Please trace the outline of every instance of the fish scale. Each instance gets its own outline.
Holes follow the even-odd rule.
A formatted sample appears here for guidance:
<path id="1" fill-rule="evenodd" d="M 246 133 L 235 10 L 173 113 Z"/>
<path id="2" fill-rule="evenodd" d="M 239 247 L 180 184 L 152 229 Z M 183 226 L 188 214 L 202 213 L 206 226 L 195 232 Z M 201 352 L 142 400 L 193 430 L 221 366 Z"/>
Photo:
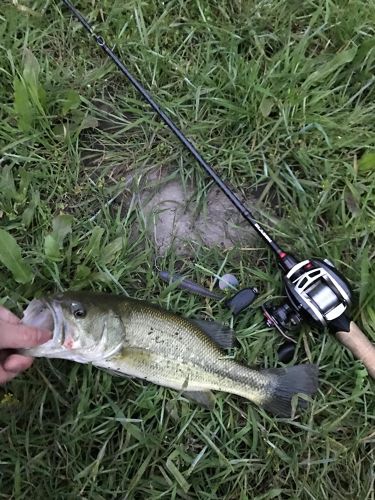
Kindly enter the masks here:
<path id="1" fill-rule="evenodd" d="M 273 384 L 273 380 L 230 359 L 225 359 L 225 353 L 219 348 L 198 327 L 187 320 L 175 314 L 152 307 L 146 306 L 142 303 L 137 303 L 134 308 L 129 318 L 129 322 L 125 329 L 125 339 L 126 346 L 120 354 L 109 360 L 101 366 L 113 369 L 115 364 L 118 371 L 126 371 L 133 376 L 145 379 L 152 382 L 179 390 L 216 390 L 234 393 L 248 398 L 260 404 L 266 396 L 265 389 Z M 147 363 L 143 362 L 147 355 Z"/>

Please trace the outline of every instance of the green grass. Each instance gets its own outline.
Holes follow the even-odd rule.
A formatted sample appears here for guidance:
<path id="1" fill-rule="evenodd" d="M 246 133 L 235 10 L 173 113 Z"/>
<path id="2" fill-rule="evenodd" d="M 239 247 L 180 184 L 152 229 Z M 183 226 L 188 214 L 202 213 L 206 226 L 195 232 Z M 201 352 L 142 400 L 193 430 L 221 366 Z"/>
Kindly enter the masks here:
<path id="1" fill-rule="evenodd" d="M 374 280 L 375 178 L 375 100 L 375 6 L 366 0 L 262 1 L 201 0 L 158 2 L 93 0 L 76 2 L 133 71 L 177 121 L 217 170 L 245 195 L 263 188 L 262 204 L 257 207 L 266 226 L 273 225 L 276 214 L 282 218 L 274 232 L 285 247 L 302 256 L 324 256 L 334 260 L 351 283 L 355 294 L 353 318 L 374 338 L 375 308 Z M 374 494 L 374 387 L 361 366 L 331 336 L 304 327 L 294 361 L 311 360 L 320 364 L 321 391 L 307 411 L 291 423 L 274 418 L 234 396 L 219 395 L 212 414 L 164 389 L 132 380 L 117 378 L 91 367 L 60 361 L 37 361 L 32 369 L 0 390 L 11 395 L 0 404 L 0 498 L 107 499 L 111 498 L 258 499 L 372 499 Z M 139 206 L 129 203 L 132 194 L 123 179 L 130 170 L 161 168 L 164 173 L 193 180 L 197 187 L 197 202 L 204 206 L 205 176 L 58 1 L 44 0 L 3 2 L 0 14 L 0 146 L 1 150 L 0 223 L 19 243 L 26 268 L 32 269 L 33 279 L 18 284 L 8 270 L 0 267 L 0 301 L 19 314 L 31 297 L 67 287 L 117 292 L 147 299 L 189 316 L 207 314 L 219 320 L 226 315 L 217 304 L 165 287 L 153 273 L 155 251 Z M 258 286 L 261 300 L 283 293 L 274 258 L 259 240 L 258 249 L 227 252 L 195 245 L 195 259 L 181 259 L 172 251 L 157 263 L 167 269 L 183 269 L 190 277 L 207 284 L 219 269 L 239 275 L 242 285 Z M 279 336 L 264 326 L 259 309 L 255 307 L 234 323 L 242 346 L 235 355 L 250 364 L 274 367 Z M 133 235 L 136 222 L 142 229 Z M 72 216 L 55 219 L 60 213 Z"/>

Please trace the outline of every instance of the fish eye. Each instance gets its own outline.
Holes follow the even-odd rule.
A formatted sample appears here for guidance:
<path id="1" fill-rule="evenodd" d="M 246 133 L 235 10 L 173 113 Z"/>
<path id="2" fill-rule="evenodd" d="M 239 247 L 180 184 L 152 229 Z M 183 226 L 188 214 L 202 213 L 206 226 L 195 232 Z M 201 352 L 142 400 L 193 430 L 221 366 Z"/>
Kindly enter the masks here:
<path id="1" fill-rule="evenodd" d="M 82 305 L 78 303 L 73 303 L 71 306 L 71 311 L 75 318 L 80 319 L 84 318 L 86 315 L 86 311 Z"/>

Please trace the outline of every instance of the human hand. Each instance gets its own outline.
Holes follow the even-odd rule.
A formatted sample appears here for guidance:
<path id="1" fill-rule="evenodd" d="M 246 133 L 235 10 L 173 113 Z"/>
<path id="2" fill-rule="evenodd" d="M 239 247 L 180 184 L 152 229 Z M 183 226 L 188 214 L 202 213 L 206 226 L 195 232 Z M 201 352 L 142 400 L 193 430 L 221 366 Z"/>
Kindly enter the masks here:
<path id="1" fill-rule="evenodd" d="M 12 349 L 27 348 L 32 347 L 47 342 L 52 337 L 52 333 L 46 330 L 39 329 L 21 324 L 21 320 L 15 315 L 5 308 L 0 305 L 0 384 L 4 384 L 31 366 L 34 358 L 18 354 L 12 353 Z"/>

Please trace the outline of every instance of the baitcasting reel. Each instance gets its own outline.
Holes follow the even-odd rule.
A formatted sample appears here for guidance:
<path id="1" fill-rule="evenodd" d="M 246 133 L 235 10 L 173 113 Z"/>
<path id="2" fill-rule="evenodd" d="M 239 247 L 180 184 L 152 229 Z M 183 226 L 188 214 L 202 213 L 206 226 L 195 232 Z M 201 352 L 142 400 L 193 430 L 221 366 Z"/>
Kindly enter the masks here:
<path id="1" fill-rule="evenodd" d="M 296 342 L 288 333 L 292 333 L 296 331 L 302 321 L 306 319 L 321 327 L 328 327 L 334 322 L 340 320 L 351 302 L 351 291 L 346 281 L 329 260 L 313 259 L 297 263 L 288 271 L 283 280 L 288 301 L 278 306 L 267 303 L 262 306 L 263 312 L 268 326 L 274 326 L 288 341 Z"/>

